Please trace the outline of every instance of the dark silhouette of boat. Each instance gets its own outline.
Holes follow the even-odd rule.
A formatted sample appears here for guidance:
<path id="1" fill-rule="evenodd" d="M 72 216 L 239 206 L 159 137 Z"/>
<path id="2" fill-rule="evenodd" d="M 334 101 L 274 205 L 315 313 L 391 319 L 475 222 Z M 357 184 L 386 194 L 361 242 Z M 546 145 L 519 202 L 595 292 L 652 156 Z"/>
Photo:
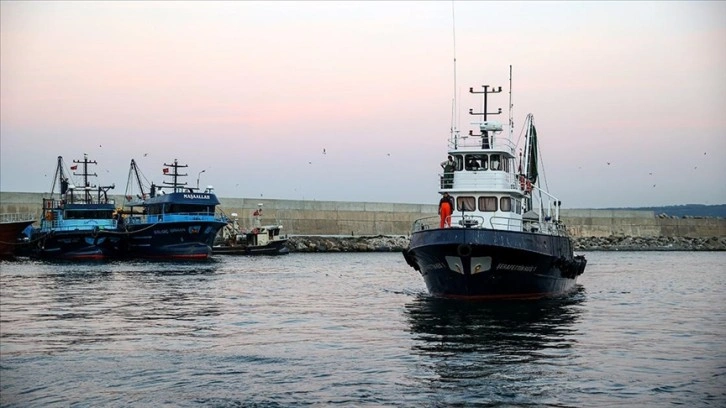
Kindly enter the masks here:
<path id="1" fill-rule="evenodd" d="M 164 164 L 163 176 L 170 177 L 169 181 L 165 180 L 160 187 L 152 183 L 147 193 L 136 163 L 132 158 L 123 211 L 123 220 L 118 229 L 126 234 L 126 256 L 134 258 L 157 259 L 206 259 L 211 256 L 214 239 L 220 229 L 227 224 L 226 218 L 217 212 L 217 207 L 220 203 L 211 186 L 201 193 L 198 188 L 188 187 L 186 182 L 182 181 L 187 175 L 178 171 L 189 166 L 178 164 L 176 159 L 170 164 Z M 135 196 L 129 192 L 135 183 L 141 192 Z"/>
<path id="2" fill-rule="evenodd" d="M 108 191 L 116 186 L 96 186 L 91 183 L 91 178 L 98 176 L 90 171 L 89 166 L 98 164 L 85 154 L 83 160 L 74 160 L 70 169 L 73 176 L 81 176 L 81 184 L 72 184 L 64 169 L 65 165 L 62 156 L 58 157 L 55 175 L 49 198 L 42 198 L 42 217 L 38 228 L 33 229 L 30 238 L 32 245 L 29 255 L 47 259 L 79 260 L 86 259 L 104 259 L 118 256 L 121 249 L 122 234 L 118 234 L 115 202 L 107 196 Z M 56 185 L 59 189 L 59 195 L 55 195 Z M 81 165 L 81 173 L 74 173 Z"/>
<path id="3" fill-rule="evenodd" d="M 436 296 L 455 298 L 535 298 L 566 293 L 575 287 L 577 277 L 583 273 L 586 263 L 585 257 L 573 255 L 573 245 L 566 228 L 559 218 L 561 202 L 548 193 L 540 175 L 537 133 L 533 115 L 527 115 L 524 126 L 524 141 L 519 150 L 512 141 L 513 123 L 510 107 L 509 135 L 503 134 L 502 123 L 487 119 L 502 112 L 487 112 L 487 97 L 502 91 L 485 85 L 481 91 L 469 91 L 483 96 L 483 112 L 474 113 L 470 108 L 469 114 L 483 116 L 478 125 L 480 133 L 461 135 L 453 124 L 448 149 L 453 162 L 445 163 L 439 193 L 449 194 L 453 201 L 453 213 L 420 219 L 413 223 L 409 246 L 402 252 L 407 263 L 421 274 L 430 293 Z"/>
<path id="4" fill-rule="evenodd" d="M 12 258 L 28 245 L 26 238 L 22 232 L 36 221 L 32 214 L 16 213 L 4 213 L 0 215 L 0 258 Z"/>

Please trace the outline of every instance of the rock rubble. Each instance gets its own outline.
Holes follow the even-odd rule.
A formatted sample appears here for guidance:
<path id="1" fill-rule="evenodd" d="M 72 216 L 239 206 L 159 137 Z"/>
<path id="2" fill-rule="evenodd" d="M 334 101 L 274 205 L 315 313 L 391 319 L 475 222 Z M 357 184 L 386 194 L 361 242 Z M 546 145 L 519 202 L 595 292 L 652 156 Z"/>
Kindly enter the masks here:
<path id="1" fill-rule="evenodd" d="M 573 238 L 574 250 L 579 251 L 726 251 L 726 237 L 697 238 L 681 237 L 649 237 L 612 236 L 608 237 L 593 237 Z M 408 246 L 409 238 L 405 236 L 389 236 L 380 235 L 376 236 L 292 236 L 288 238 L 287 246 L 291 252 L 400 252 Z"/>

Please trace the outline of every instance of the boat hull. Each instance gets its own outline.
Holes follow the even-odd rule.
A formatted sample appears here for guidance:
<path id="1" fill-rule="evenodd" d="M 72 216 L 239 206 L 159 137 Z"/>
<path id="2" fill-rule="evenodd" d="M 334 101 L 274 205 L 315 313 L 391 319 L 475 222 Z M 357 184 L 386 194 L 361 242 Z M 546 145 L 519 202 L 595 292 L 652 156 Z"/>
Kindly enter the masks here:
<path id="1" fill-rule="evenodd" d="M 19 240 L 19 237 L 26 228 L 34 222 L 33 220 L 25 220 L 23 221 L 13 221 L 0 223 L 0 257 L 6 258 L 15 256 L 17 253 L 25 244 Z"/>
<path id="2" fill-rule="evenodd" d="M 149 224 L 135 224 L 126 226 L 127 238 L 127 256 L 134 258 L 157 259 L 208 259 L 212 254 L 212 246 L 217 232 L 227 223 L 219 221 L 182 221 L 176 222 Z"/>
<path id="3" fill-rule="evenodd" d="M 72 260 L 99 260 L 119 257 L 122 253 L 123 238 L 121 234 L 110 232 L 86 231 L 73 230 L 69 231 L 38 232 L 30 239 L 37 244 L 30 255 L 45 259 Z"/>
<path id="4" fill-rule="evenodd" d="M 212 249 L 214 254 L 245 255 L 284 255 L 289 253 L 289 250 L 286 245 L 287 239 L 283 240 L 279 240 L 271 242 L 265 245 L 250 246 L 240 245 L 215 245 Z"/>
<path id="5" fill-rule="evenodd" d="M 508 298 L 536 298 L 560 295 L 569 292 L 575 287 L 577 276 L 584 272 L 585 258 L 573 256 L 571 240 L 567 237 L 533 233 L 483 229 L 446 228 L 418 231 L 412 234 L 409 247 L 403 253 L 408 263 L 421 274 L 430 293 L 435 296 L 454 298 L 478 298 L 485 299 Z"/>

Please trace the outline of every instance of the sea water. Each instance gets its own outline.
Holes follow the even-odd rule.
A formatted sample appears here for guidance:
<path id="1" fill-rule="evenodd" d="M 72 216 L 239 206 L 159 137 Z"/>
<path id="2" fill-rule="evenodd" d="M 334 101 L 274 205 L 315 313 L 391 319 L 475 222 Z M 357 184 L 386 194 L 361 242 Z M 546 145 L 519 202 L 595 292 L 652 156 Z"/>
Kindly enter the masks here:
<path id="1" fill-rule="evenodd" d="M 0 263 L 0 403 L 3 407 L 132 406 L 212 407 L 363 406 L 422 407 L 461 406 L 502 406 L 613 407 L 686 405 L 691 406 L 726 406 L 726 253 L 705 252 L 587 252 L 588 265 L 575 292 L 562 298 L 536 301 L 464 302 L 429 298 L 422 279 L 397 253 L 357 253 L 293 254 L 277 257 L 216 256 L 209 262 L 179 263 L 49 263 L 24 260 Z"/>

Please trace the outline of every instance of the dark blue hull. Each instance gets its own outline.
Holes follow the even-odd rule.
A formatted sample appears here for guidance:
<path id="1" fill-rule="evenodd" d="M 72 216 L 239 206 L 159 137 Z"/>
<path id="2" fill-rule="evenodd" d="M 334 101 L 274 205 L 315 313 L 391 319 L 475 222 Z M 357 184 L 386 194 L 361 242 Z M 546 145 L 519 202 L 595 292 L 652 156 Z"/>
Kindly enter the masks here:
<path id="1" fill-rule="evenodd" d="M 73 231 L 36 232 L 31 238 L 31 242 L 37 243 L 30 251 L 30 255 L 45 259 L 68 260 L 98 260 L 116 258 L 122 255 L 123 241 L 123 235 L 113 232 Z"/>
<path id="2" fill-rule="evenodd" d="M 445 228 L 419 231 L 412 233 L 409 247 L 404 252 L 405 260 L 421 274 L 430 293 L 435 296 L 458 298 L 533 298 L 559 295 L 574 289 L 577 276 L 583 272 L 586 262 L 583 257 L 574 257 L 569 237 L 509 231 L 480 229 Z"/>
<path id="3" fill-rule="evenodd" d="M 181 221 L 174 222 L 151 224 L 134 224 L 126 226 L 127 236 L 127 246 L 126 255 L 133 258 L 160 259 L 208 259 L 212 254 L 212 246 L 217 232 L 227 223 L 218 221 Z"/>

